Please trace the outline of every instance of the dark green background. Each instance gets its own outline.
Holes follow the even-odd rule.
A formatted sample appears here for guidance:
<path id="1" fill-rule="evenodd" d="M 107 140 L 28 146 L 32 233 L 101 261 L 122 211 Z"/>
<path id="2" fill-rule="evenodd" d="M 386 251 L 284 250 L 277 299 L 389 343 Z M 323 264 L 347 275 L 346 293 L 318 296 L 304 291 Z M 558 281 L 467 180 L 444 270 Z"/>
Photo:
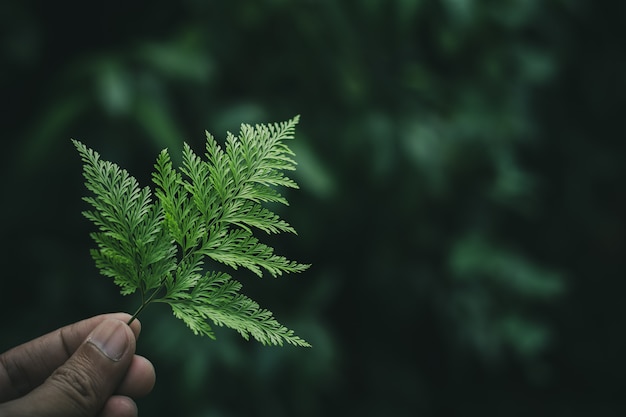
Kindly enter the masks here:
<path id="1" fill-rule="evenodd" d="M 221 139 L 241 123 L 274 122 L 302 114 L 294 146 L 300 166 L 295 176 L 302 189 L 288 194 L 292 206 L 280 212 L 300 233 L 269 240 L 283 254 L 314 266 L 304 274 L 275 279 L 239 274 L 245 292 L 315 346 L 311 349 L 265 347 L 241 340 L 232 330 L 220 329 L 217 341 L 195 337 L 162 306 L 150 307 L 142 318 L 144 329 L 137 351 L 153 360 L 159 377 L 154 393 L 140 402 L 142 415 L 206 417 L 249 416 L 625 416 L 624 373 L 625 216 L 626 2 L 569 0 L 396 0 L 340 1 L 336 0 L 160 1 L 98 2 L 5 1 L 0 3 L 1 185 L 0 323 L 0 351 L 65 324 L 102 312 L 134 310 L 137 299 L 121 297 L 111 281 L 99 276 L 89 255 L 91 226 L 83 217 L 81 164 L 69 138 L 79 138 L 147 183 L 156 154 L 165 146 L 176 156 L 184 140 L 201 153 L 205 128 Z"/>

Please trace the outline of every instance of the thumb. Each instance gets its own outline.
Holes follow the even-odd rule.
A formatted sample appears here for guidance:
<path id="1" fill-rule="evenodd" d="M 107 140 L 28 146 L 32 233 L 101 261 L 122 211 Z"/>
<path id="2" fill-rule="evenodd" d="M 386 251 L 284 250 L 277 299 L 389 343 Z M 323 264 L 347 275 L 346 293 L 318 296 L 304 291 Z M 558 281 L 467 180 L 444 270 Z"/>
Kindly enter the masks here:
<path id="1" fill-rule="evenodd" d="M 124 322 L 114 319 L 107 319 L 97 326 L 69 359 L 60 367 L 39 387 L 23 398 L 25 404 L 20 404 L 30 409 L 25 415 L 53 417 L 59 416 L 72 417 L 95 416 L 114 392 L 126 373 L 135 352 L 135 338 L 131 329 Z"/>

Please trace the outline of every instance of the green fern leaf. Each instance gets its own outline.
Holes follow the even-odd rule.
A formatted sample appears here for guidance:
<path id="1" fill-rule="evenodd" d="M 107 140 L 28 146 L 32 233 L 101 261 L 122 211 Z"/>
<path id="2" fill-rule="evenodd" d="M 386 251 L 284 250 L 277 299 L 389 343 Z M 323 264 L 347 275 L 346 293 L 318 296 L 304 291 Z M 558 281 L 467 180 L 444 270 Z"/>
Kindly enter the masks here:
<path id="1" fill-rule="evenodd" d="M 164 150 L 158 155 L 153 175 L 154 191 L 147 187 L 141 188 L 135 178 L 114 163 L 102 160 L 99 154 L 78 141 L 73 141 L 82 159 L 85 184 L 91 195 L 83 199 L 93 207 L 83 213 L 99 230 L 91 235 L 97 247 L 90 252 L 102 274 L 112 278 L 124 295 L 140 292 L 142 303 L 131 321 L 148 305 L 155 302 L 170 304 L 174 315 L 181 320 L 197 335 L 214 336 L 211 324 L 233 328 L 247 340 L 251 337 L 264 344 L 310 346 L 307 342 L 276 321 L 272 313 L 239 292 L 243 286 L 226 273 L 206 270 L 205 261 L 210 259 L 236 269 L 243 267 L 262 277 L 263 270 L 275 277 L 287 273 L 303 272 L 308 266 L 275 254 L 273 248 L 260 242 L 255 233 L 259 231 L 269 234 L 296 233 L 294 228 L 263 204 L 268 202 L 289 203 L 278 191 L 279 187 L 297 188 L 297 184 L 283 173 L 295 169 L 294 154 L 283 141 L 293 139 L 298 116 L 289 121 L 277 124 L 251 126 L 243 124 L 238 137 L 228 133 L 224 148 L 207 132 L 204 158 L 197 155 L 184 143 L 182 165 L 179 170 L 174 167 L 168 152 Z"/>

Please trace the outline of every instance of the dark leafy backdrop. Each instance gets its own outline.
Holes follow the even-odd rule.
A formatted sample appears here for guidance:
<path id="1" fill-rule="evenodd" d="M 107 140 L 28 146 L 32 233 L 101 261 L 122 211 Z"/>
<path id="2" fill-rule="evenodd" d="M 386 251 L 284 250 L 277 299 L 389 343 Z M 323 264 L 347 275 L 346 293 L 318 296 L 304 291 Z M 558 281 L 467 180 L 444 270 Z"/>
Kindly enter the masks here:
<path id="1" fill-rule="evenodd" d="M 624 3 L 586 0 L 474 1 L 379 0 L 375 1 L 287 0 L 208 1 L 90 2 L 3 1 L 0 7 L 0 86 L 2 94 L 2 235 L 0 311 L 3 350 L 69 322 L 103 312 L 134 309 L 137 299 L 120 297 L 110 279 L 99 277 L 88 252 L 90 224 L 79 214 L 84 208 L 80 162 L 69 138 L 79 139 L 125 167 L 146 184 L 158 151 L 165 147 L 178 154 L 184 140 L 201 152 L 206 128 L 220 139 L 243 123 L 272 122 L 302 114 L 296 143 L 300 189 L 287 196 L 293 204 L 282 213 L 300 234 L 272 241 L 285 255 L 314 266 L 304 274 L 273 280 L 240 275 L 245 291 L 314 345 L 314 349 L 268 348 L 244 341 L 230 331 L 219 331 L 217 341 L 194 337 L 163 308 L 151 307 L 143 317 L 144 331 L 137 349 L 155 363 L 159 379 L 154 394 L 140 402 L 143 415 L 217 416 L 431 416 L 624 415 L 626 404 L 619 386 L 624 374 L 625 205 L 624 182 L 626 83 Z"/>

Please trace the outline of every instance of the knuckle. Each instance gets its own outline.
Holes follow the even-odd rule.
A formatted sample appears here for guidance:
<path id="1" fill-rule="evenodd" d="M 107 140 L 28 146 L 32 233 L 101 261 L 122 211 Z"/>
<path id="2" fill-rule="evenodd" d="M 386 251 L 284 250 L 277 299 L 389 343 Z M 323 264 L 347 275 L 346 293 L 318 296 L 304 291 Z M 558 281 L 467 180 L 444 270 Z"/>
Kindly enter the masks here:
<path id="1" fill-rule="evenodd" d="M 20 397 L 28 392 L 32 389 L 32 385 L 29 379 L 28 374 L 21 363 L 14 358 L 8 355 L 0 355 L 0 381 L 6 382 L 6 388 L 4 393 L 0 392 L 0 401 L 6 401 L 15 398 Z"/>
<path id="2" fill-rule="evenodd" d="M 49 382 L 59 389 L 73 406 L 87 415 L 92 409 L 97 402 L 98 384 L 98 374 L 89 371 L 89 367 L 77 360 L 68 362 L 62 367 L 57 369 L 50 377 Z"/>

